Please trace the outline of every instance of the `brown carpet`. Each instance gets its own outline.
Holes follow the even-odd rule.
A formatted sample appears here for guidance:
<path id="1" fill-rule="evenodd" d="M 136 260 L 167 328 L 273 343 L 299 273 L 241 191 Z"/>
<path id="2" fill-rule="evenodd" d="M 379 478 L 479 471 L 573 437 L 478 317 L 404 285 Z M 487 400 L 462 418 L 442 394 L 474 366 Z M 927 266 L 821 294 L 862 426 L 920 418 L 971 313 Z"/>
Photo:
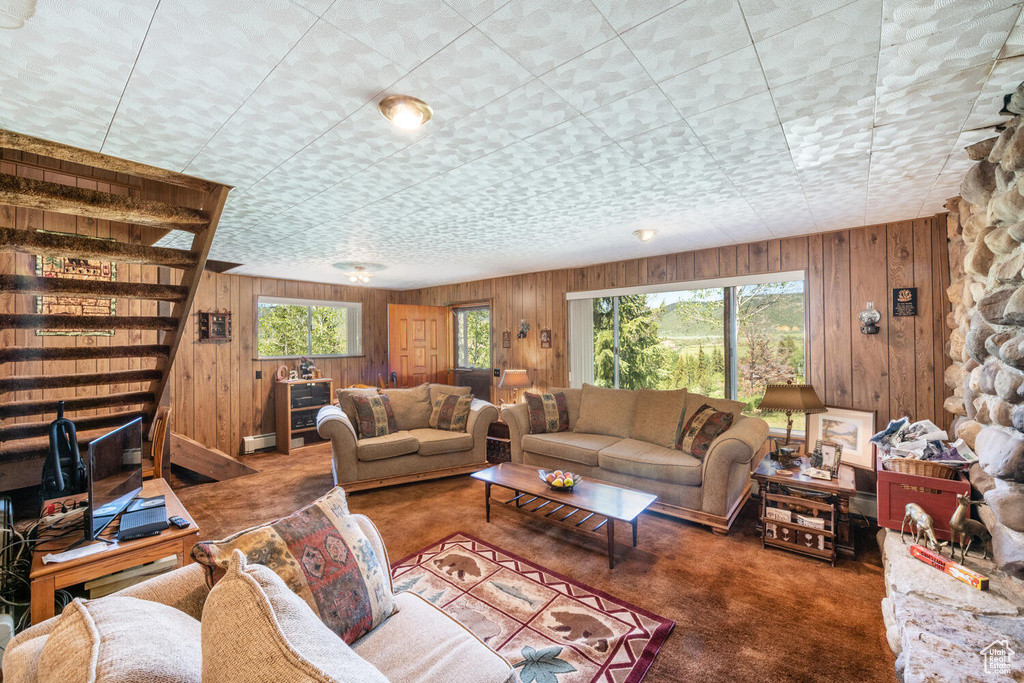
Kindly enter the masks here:
<path id="1" fill-rule="evenodd" d="M 380 528 L 392 562 L 454 532 L 466 532 L 617 597 L 676 621 L 676 626 L 644 679 L 646 683 L 745 681 L 894 681 L 894 658 L 886 643 L 880 607 L 884 589 L 878 549 L 870 533 L 859 534 L 857 560 L 840 560 L 837 566 L 778 550 L 763 549 L 754 529 L 756 506 L 751 501 L 728 537 L 716 536 L 703 527 L 649 513 L 641 518 L 639 548 L 619 545 L 620 561 L 610 572 L 602 542 L 499 509 L 493 512 L 491 525 L 483 521 L 483 484 L 465 476 L 351 494 L 350 510 L 368 515 Z M 175 468 L 177 494 L 200 526 L 202 538 L 219 538 L 240 529 L 283 516 L 319 497 L 332 486 L 329 445 L 322 444 L 288 455 L 251 455 L 244 460 L 261 473 L 223 482 L 199 483 L 196 476 Z M 628 539 L 627 526 L 616 537 Z"/>

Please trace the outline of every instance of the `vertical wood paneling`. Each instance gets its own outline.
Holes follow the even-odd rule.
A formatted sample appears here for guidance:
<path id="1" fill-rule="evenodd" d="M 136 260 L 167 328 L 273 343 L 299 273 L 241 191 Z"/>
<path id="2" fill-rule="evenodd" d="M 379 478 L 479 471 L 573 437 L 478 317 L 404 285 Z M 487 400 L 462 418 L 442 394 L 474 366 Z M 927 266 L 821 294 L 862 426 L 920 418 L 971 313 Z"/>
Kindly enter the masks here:
<path id="1" fill-rule="evenodd" d="M 826 371 L 824 295 L 825 279 L 823 235 L 812 235 L 807 237 L 809 263 L 807 271 L 807 304 L 806 308 L 807 328 L 807 355 L 808 379 L 817 390 L 819 395 L 823 397 L 828 384 Z"/>
<path id="2" fill-rule="evenodd" d="M 917 419 L 916 412 L 917 408 L 916 395 L 917 386 L 921 379 L 917 376 L 914 338 L 915 317 L 896 317 L 892 315 L 891 292 L 892 288 L 913 286 L 915 265 L 913 246 L 913 222 L 904 222 L 887 225 L 888 243 L 888 286 L 890 294 L 886 303 L 887 321 L 889 326 L 890 418 L 908 416 Z"/>
<path id="3" fill-rule="evenodd" d="M 888 388 L 888 327 L 882 324 L 877 335 L 867 335 L 859 332 L 859 321 L 853 321 L 854 329 L 852 333 L 853 369 L 852 407 L 859 410 L 877 410 L 876 424 L 887 425 L 889 415 Z M 851 298 L 852 311 L 855 316 L 869 302 L 873 302 L 881 312 L 887 295 L 887 283 L 878 276 L 878 264 L 885 262 L 887 245 L 885 226 L 875 226 L 850 232 Z"/>
<path id="4" fill-rule="evenodd" d="M 827 405 L 842 407 L 851 407 L 852 364 L 850 282 L 850 260 L 849 235 L 847 230 L 823 235 L 824 260 L 824 329 L 826 372 L 827 381 L 823 398 Z"/>

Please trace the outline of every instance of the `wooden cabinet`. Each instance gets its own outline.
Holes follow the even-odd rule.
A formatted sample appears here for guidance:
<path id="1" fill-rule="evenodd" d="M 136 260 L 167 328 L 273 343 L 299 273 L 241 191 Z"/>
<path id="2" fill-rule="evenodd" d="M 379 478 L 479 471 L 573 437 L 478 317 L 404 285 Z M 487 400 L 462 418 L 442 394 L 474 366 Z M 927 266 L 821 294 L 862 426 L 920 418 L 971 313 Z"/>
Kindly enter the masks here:
<path id="1" fill-rule="evenodd" d="M 311 380 L 287 380 L 277 382 L 275 388 L 276 424 L 276 449 L 278 453 L 290 454 L 292 447 L 292 439 L 302 437 L 304 446 L 308 442 L 320 440 L 316 426 L 316 416 L 321 407 L 331 404 L 334 392 L 332 378 Z"/>

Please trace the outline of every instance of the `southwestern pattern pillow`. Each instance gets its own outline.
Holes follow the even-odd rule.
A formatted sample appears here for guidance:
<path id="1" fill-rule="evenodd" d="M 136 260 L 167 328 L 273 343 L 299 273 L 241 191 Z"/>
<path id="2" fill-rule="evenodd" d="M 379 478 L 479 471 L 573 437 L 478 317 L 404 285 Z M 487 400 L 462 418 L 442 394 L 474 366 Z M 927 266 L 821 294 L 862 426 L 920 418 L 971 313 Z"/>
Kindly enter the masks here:
<path id="1" fill-rule="evenodd" d="M 676 443 L 675 448 L 701 459 L 705 457 L 713 441 L 732 426 L 735 417 L 730 413 L 717 411 L 709 405 L 704 404 L 690 417 L 681 431 Z"/>
<path id="2" fill-rule="evenodd" d="M 395 604 L 388 577 L 390 569 L 382 565 L 367 537 L 349 514 L 344 491 L 338 486 L 311 505 L 275 522 L 242 531 L 222 540 L 197 543 L 192 550 L 192 557 L 206 568 L 207 583 L 211 587 L 223 576 L 235 549 L 244 553 L 247 563 L 264 565 L 273 571 L 301 598 L 310 606 L 323 623 L 346 642 L 350 644 L 394 614 Z"/>
<path id="3" fill-rule="evenodd" d="M 472 394 L 463 395 L 441 394 L 434 401 L 432 412 L 429 421 L 430 428 L 449 431 L 466 432 L 473 398 Z"/>
<path id="4" fill-rule="evenodd" d="M 368 438 L 382 436 L 398 431 L 395 417 L 388 395 L 381 394 L 368 396 L 354 395 L 350 397 L 356 409 L 359 438 Z"/>
<path id="5" fill-rule="evenodd" d="M 524 397 L 528 407 L 528 415 L 531 434 L 544 433 L 564 432 L 569 430 L 569 418 L 568 407 L 565 395 L 561 392 L 552 394 L 550 393 L 540 394 L 525 392 Z"/>

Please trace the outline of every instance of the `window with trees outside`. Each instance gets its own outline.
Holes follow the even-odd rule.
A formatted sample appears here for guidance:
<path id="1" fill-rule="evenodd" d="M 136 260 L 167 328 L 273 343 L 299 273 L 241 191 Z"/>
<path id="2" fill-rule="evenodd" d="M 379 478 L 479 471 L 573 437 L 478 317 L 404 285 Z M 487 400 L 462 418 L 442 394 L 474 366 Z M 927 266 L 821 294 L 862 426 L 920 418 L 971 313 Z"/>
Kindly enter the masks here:
<path id="1" fill-rule="evenodd" d="M 690 284 L 693 288 L 668 290 L 671 286 L 660 286 L 643 291 L 633 287 L 616 296 L 613 290 L 596 297 L 570 295 L 570 341 L 571 385 L 580 387 L 585 381 L 603 387 L 669 389 L 686 388 L 709 396 L 737 400 L 746 404 L 745 413 L 766 419 L 773 428 L 785 428 L 785 414 L 762 412 L 757 409 L 767 383 L 790 381 L 805 382 L 805 299 L 803 273 L 793 272 L 744 279 L 734 278 Z"/>
<path id="2" fill-rule="evenodd" d="M 258 354 L 260 358 L 295 358 L 303 356 L 350 356 L 361 355 L 361 303 L 310 300 L 260 296 L 257 301 L 258 317 L 257 337 Z"/>
<path id="3" fill-rule="evenodd" d="M 460 369 L 489 369 L 491 365 L 490 354 L 490 336 L 491 332 L 490 321 L 490 309 L 488 305 L 478 307 L 461 307 L 453 310 L 455 322 L 455 329 L 456 367 Z"/>

